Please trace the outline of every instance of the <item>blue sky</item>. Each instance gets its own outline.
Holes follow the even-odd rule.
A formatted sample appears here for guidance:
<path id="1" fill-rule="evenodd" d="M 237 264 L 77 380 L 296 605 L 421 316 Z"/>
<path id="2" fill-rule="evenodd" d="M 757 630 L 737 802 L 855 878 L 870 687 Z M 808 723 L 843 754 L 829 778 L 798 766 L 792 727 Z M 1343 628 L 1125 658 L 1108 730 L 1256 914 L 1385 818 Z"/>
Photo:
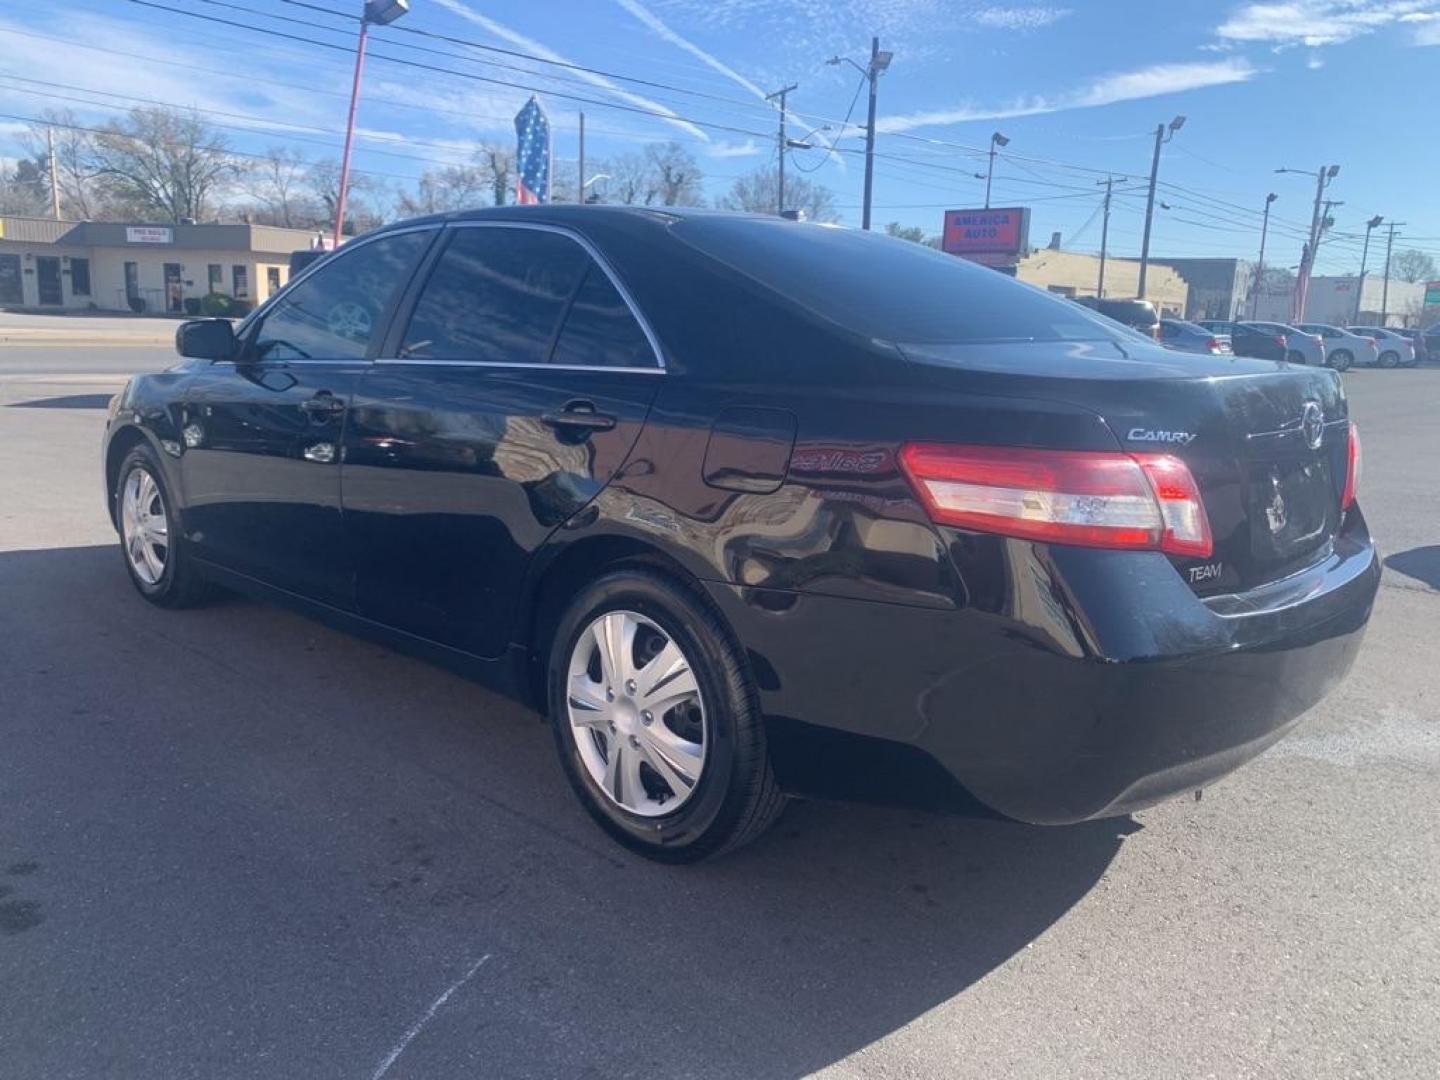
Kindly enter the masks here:
<path id="1" fill-rule="evenodd" d="M 697 155 L 714 195 L 748 169 L 774 162 L 775 115 L 762 94 L 792 81 L 795 136 L 829 123 L 811 141 L 857 152 L 865 97 L 842 126 L 860 78 L 853 68 L 823 63 L 837 52 L 863 61 L 873 32 L 896 57 L 881 83 L 875 218 L 938 231 L 944 208 L 979 205 L 986 143 L 997 128 L 1012 139 L 996 166 L 995 205 L 1032 205 L 1034 243 L 1060 230 L 1068 247 L 1095 249 L 1100 239 L 1098 180 L 1107 172 L 1123 178 L 1111 223 L 1112 253 L 1133 256 L 1139 247 L 1144 200 L 1135 191 L 1148 169 L 1155 125 L 1183 113 L 1188 122 L 1164 151 L 1153 249 L 1160 254 L 1254 256 L 1264 195 L 1277 192 L 1270 261 L 1294 265 L 1310 214 L 1316 167 L 1338 163 L 1336 234 L 1321 251 L 1320 272 L 1354 272 L 1364 220 L 1375 214 L 1406 222 L 1398 245 L 1440 251 L 1440 123 L 1440 0 L 1291 0 L 1281 3 L 1097 0 L 1046 3 L 922 0 L 413 0 L 403 26 L 645 80 L 647 85 L 391 31 L 376 33 L 366 77 L 355 166 L 391 186 L 408 185 L 428 166 L 465 159 L 479 140 L 513 140 L 510 118 L 531 92 L 504 82 L 539 88 L 555 125 L 555 154 L 574 159 L 576 109 L 585 108 L 591 160 L 673 137 Z M 88 122 L 143 99 L 202 109 L 240 149 L 256 152 L 287 141 L 317 157 L 337 156 L 352 57 L 341 51 L 251 32 L 123 0 L 50 0 L 0 6 L 0 113 L 30 117 L 44 107 L 69 107 Z M 274 0 L 155 0 L 159 5 L 337 45 L 353 44 L 353 28 L 310 7 Z M 858 153 L 792 153 L 791 166 L 834 189 L 845 222 L 858 223 L 862 167 Z M 20 120 L 0 118 L 0 155 L 16 155 Z M 494 82 L 405 67 L 385 56 L 461 70 Z M 313 0 L 320 8 L 349 9 L 359 0 Z M 1311 171 L 1311 177 L 1273 174 L 1281 166 Z"/>

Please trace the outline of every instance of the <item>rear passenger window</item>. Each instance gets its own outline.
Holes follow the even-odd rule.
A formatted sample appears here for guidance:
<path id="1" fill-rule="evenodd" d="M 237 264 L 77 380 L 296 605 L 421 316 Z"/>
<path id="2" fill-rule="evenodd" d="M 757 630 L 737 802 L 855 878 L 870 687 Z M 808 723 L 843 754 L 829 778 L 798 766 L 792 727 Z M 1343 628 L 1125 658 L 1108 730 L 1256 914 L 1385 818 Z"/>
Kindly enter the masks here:
<path id="1" fill-rule="evenodd" d="M 394 296 L 407 281 L 434 232 L 406 232 L 342 248 L 278 299 L 264 315 L 251 347 L 256 358 L 273 360 L 364 359 L 370 346 L 384 330 L 385 315 Z"/>
<path id="2" fill-rule="evenodd" d="M 422 290 L 403 341 L 401 355 L 407 358 L 533 364 L 546 364 L 565 313 L 589 266 L 589 256 L 577 242 L 563 235 L 534 229 L 491 227 L 458 228 Z"/>
<path id="3" fill-rule="evenodd" d="M 552 358 L 553 363 L 601 367 L 656 367 L 656 357 L 641 327 L 623 298 L 604 271 L 592 261 L 567 317 Z"/>

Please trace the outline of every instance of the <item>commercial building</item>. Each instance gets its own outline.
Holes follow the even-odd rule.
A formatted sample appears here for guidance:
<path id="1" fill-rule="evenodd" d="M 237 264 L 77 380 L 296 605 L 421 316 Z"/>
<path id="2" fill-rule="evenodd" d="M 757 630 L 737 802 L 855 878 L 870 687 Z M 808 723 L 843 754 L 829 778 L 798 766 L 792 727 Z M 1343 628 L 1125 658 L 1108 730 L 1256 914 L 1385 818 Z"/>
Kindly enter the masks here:
<path id="1" fill-rule="evenodd" d="M 1100 260 L 1097 256 L 1050 247 L 1033 251 L 1015 263 L 1014 274 L 1018 279 L 1067 297 L 1097 296 Z M 1177 316 L 1186 312 L 1189 290 L 1186 280 L 1173 269 L 1152 262 L 1148 268 L 1145 298 L 1156 304 L 1162 315 Z M 1136 296 L 1139 282 L 1139 261 L 1109 257 L 1105 264 L 1105 298 L 1132 298 Z"/>
<path id="2" fill-rule="evenodd" d="M 1338 325 L 1381 325 L 1384 307 L 1384 324 L 1395 327 L 1412 327 L 1421 325 L 1425 294 L 1425 283 L 1400 281 L 1392 277 L 1387 287 L 1382 275 L 1366 274 L 1361 291 L 1358 276 L 1318 276 L 1311 279 L 1307 297 L 1305 321 Z M 1294 298 L 1293 289 L 1264 291 L 1259 298 L 1258 319 L 1287 322 L 1292 318 Z"/>
<path id="3" fill-rule="evenodd" d="M 1179 273 L 1189 285 L 1188 301 L 1184 314 L 1187 319 L 1244 319 L 1250 316 L 1250 291 L 1254 277 L 1254 264 L 1248 260 L 1229 258 L 1181 258 L 1155 257 L 1151 263 L 1165 266 Z"/>
<path id="4" fill-rule="evenodd" d="M 217 292 L 251 305 L 262 302 L 287 281 L 290 252 L 310 248 L 313 236 L 309 231 L 248 224 L 139 224 L 0 217 L 0 306 L 63 310 L 84 309 L 183 314 L 186 300 Z"/>

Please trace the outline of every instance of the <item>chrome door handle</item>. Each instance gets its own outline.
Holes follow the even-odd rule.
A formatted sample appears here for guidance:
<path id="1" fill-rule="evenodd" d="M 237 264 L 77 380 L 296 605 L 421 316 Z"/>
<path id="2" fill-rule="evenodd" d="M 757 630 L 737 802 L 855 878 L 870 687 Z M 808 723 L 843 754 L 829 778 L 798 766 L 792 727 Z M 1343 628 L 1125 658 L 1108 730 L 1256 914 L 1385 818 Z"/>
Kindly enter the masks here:
<path id="1" fill-rule="evenodd" d="M 563 410 L 546 412 L 541 415 L 541 421 L 551 427 L 577 429 L 588 431 L 607 431 L 616 427 L 617 419 L 613 416 L 596 412 L 593 405 L 587 402 L 569 403 Z"/>
<path id="2" fill-rule="evenodd" d="M 301 411 L 312 416 L 334 416 L 344 411 L 346 407 L 344 401 L 325 391 L 301 402 L 299 407 Z"/>

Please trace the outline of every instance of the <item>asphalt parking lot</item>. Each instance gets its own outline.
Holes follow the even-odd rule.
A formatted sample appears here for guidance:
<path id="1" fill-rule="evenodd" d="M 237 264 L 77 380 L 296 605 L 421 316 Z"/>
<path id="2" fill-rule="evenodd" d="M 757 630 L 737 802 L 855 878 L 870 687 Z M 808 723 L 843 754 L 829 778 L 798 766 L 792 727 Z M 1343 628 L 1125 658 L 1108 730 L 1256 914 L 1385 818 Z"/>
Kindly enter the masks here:
<path id="1" fill-rule="evenodd" d="M 125 373 L 170 362 L 157 347 L 54 345 L 0 348 L 0 1077 L 786 1077 L 817 1072 L 836 1077 L 1432 1077 L 1440 1073 L 1440 564 L 1440 367 L 1346 375 L 1366 454 L 1361 501 L 1388 558 L 1381 598 L 1356 671 L 1289 739 L 1203 796 L 1087 827 L 1042 829 L 854 805 L 796 804 L 761 843 L 690 870 L 651 866 L 607 842 L 573 801 L 536 717 L 455 676 L 268 606 L 234 598 L 182 614 L 156 611 L 133 595 L 103 509 L 97 454 L 105 400 Z"/>

